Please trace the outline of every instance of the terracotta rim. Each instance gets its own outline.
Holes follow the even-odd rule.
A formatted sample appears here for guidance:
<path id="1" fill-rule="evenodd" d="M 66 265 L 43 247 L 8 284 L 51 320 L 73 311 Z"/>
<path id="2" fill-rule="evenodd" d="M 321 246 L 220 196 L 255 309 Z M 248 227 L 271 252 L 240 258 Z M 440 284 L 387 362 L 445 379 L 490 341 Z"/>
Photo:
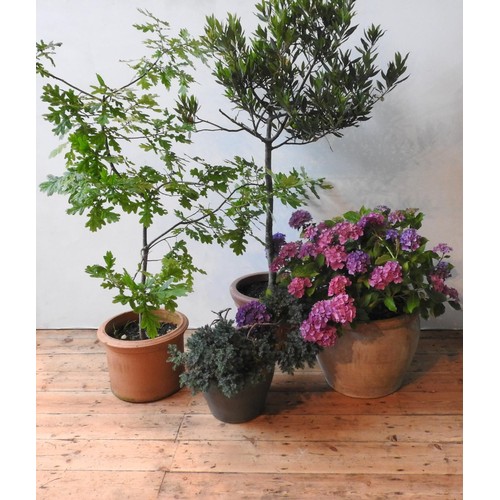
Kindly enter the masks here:
<path id="1" fill-rule="evenodd" d="M 238 290 L 238 285 L 247 284 L 247 283 L 264 281 L 267 282 L 268 278 L 268 272 L 256 272 L 241 276 L 234 280 L 230 285 L 230 293 L 233 299 L 248 300 L 249 297 L 245 295 Z"/>
<path id="2" fill-rule="evenodd" d="M 403 314 L 393 317 L 384 319 L 374 320 L 363 322 L 359 322 L 354 329 L 357 331 L 364 328 L 371 328 L 379 326 L 385 330 L 389 330 L 395 328 L 400 328 L 402 323 L 411 323 L 415 321 L 420 319 L 419 313 L 413 313 L 411 314 Z M 346 326 L 346 329 L 352 327 Z"/>
<path id="3" fill-rule="evenodd" d="M 114 316 L 108 319 L 101 324 L 97 330 L 97 336 L 100 341 L 108 346 L 123 349 L 136 349 L 140 347 L 153 346 L 164 343 L 170 340 L 185 332 L 189 324 L 188 318 L 182 313 L 178 311 L 172 312 L 164 310 L 159 310 L 154 313 L 162 319 L 177 324 L 176 328 L 164 335 L 152 339 L 138 340 L 120 340 L 110 336 L 107 332 L 111 324 L 115 323 L 120 324 L 137 319 L 138 314 L 132 311 L 125 312 Z"/>

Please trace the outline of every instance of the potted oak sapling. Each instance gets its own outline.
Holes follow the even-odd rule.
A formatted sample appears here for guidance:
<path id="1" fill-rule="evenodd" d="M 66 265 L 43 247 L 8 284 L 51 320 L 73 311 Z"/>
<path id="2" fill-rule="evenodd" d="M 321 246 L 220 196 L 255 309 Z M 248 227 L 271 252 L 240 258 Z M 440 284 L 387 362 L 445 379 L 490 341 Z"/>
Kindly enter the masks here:
<path id="1" fill-rule="evenodd" d="M 64 172 L 59 175 L 51 175 L 39 186 L 47 195 L 60 194 L 67 198 L 69 205 L 67 213 L 85 215 L 87 229 L 97 232 L 109 224 L 119 223 L 124 214 L 133 214 L 138 220 L 136 237 L 138 261 L 121 270 L 112 251 L 106 252 L 102 263 L 87 266 L 86 273 L 102 281 L 100 286 L 115 291 L 113 301 L 130 309 L 104 322 L 98 329 L 98 338 L 106 347 L 111 388 L 118 398 L 129 401 L 142 402 L 160 399 L 179 390 L 179 372 L 167 361 L 167 344 L 173 344 L 182 350 L 184 333 L 189 321 L 177 308 L 177 299 L 192 291 L 194 275 L 204 271 L 194 264 L 186 239 L 230 245 L 237 253 L 243 251 L 250 218 L 245 216 L 246 204 L 232 205 L 240 187 L 251 181 L 252 173 L 249 169 L 210 165 L 202 159 L 186 160 L 174 151 L 175 143 L 188 144 L 193 127 L 185 120 L 179 120 L 175 112 L 163 103 L 157 92 L 177 98 L 185 93 L 193 81 L 191 58 L 203 56 L 200 45 L 183 29 L 176 37 L 169 35 L 169 24 L 142 10 L 147 21 L 134 27 L 152 37 L 144 41 L 148 55 L 128 64 L 132 73 L 130 80 L 120 87 L 111 87 L 103 76 L 97 74 L 95 84 L 84 88 L 55 73 L 54 53 L 61 43 L 39 41 L 37 45 L 36 73 L 46 81 L 40 98 L 48 105 L 44 119 L 52 125 L 53 133 L 62 141 L 55 153 L 64 153 Z M 238 218 L 232 217 L 236 209 Z"/>

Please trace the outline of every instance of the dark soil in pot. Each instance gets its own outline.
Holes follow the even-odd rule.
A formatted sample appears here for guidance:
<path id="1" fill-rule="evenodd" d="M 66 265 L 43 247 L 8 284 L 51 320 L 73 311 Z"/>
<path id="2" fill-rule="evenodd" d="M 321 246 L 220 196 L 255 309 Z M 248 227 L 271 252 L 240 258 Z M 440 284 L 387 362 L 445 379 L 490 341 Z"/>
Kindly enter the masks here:
<path id="1" fill-rule="evenodd" d="M 141 340 L 139 333 L 139 325 L 138 321 L 130 321 L 121 326 L 114 330 L 110 336 L 117 339 L 121 340 L 125 340 L 134 341 Z M 161 323 L 158 333 L 158 337 L 166 334 L 175 329 L 177 325 L 173 323 Z"/>
<path id="2" fill-rule="evenodd" d="M 267 282 L 259 281 L 255 282 L 240 284 L 237 288 L 239 292 L 249 297 L 257 299 L 263 295 L 266 290 L 267 286 Z"/>

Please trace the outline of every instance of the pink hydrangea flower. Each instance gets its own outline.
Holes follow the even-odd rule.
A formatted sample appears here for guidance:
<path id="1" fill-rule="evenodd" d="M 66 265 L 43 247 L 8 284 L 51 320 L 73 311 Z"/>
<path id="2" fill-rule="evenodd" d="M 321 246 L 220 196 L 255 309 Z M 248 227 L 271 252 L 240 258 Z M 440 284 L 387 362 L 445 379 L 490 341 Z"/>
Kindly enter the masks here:
<path id="1" fill-rule="evenodd" d="M 303 278 L 297 277 L 292 280 L 288 286 L 288 292 L 297 298 L 302 298 L 304 294 L 306 289 L 312 286 L 312 284 L 309 278 Z"/>
<path id="2" fill-rule="evenodd" d="M 312 240 L 315 238 L 319 231 L 318 227 L 315 225 L 311 225 L 304 229 L 304 235 L 307 239 Z"/>
<path id="3" fill-rule="evenodd" d="M 271 264 L 271 271 L 276 272 L 283 267 L 288 260 L 297 256 L 299 251 L 300 243 L 298 242 L 289 242 L 291 243 L 286 243 L 281 246 L 278 256 L 275 258 Z"/>
<path id="4" fill-rule="evenodd" d="M 337 270 L 341 269 L 345 266 L 345 262 L 347 258 L 347 253 L 342 245 L 334 245 L 327 248 L 322 252 L 325 257 L 327 265 L 333 270 Z"/>
<path id="5" fill-rule="evenodd" d="M 316 244 L 319 249 L 322 250 L 328 247 L 332 244 L 335 234 L 333 228 L 328 228 L 323 224 L 323 228 L 321 223 L 318 227 L 318 230 L 320 230 L 320 233 L 316 240 Z"/>
<path id="6" fill-rule="evenodd" d="M 332 296 L 340 294 L 345 292 L 346 287 L 352 284 L 352 282 L 346 276 L 342 275 L 337 275 L 330 281 L 328 291 L 328 296 Z"/>
<path id="7" fill-rule="evenodd" d="M 405 215 L 403 211 L 401 210 L 397 210 L 392 212 L 388 215 L 388 220 L 391 224 L 395 224 L 399 222 L 401 222 L 405 220 Z"/>
<path id="8" fill-rule="evenodd" d="M 314 328 L 308 323 L 304 322 L 300 329 L 302 337 L 305 341 L 312 342 L 324 347 L 329 347 L 334 346 L 336 342 L 338 337 L 336 328 L 332 326 L 326 326 L 318 330 Z"/>
<path id="9" fill-rule="evenodd" d="M 353 321 L 356 315 L 356 309 L 354 305 L 354 301 L 352 297 L 345 293 L 343 293 L 333 297 L 329 302 L 330 308 L 330 319 L 333 321 L 341 324 L 350 323 Z"/>
<path id="10" fill-rule="evenodd" d="M 363 228 L 353 223 L 349 222 L 340 222 L 333 227 L 333 231 L 338 237 L 340 244 L 344 244 L 348 241 L 355 241 L 359 239 L 363 234 Z"/>
<path id="11" fill-rule="evenodd" d="M 369 284 L 374 288 L 379 290 L 383 290 L 391 283 L 402 283 L 402 269 L 400 265 L 397 261 L 388 261 L 382 266 L 378 266 L 373 270 L 371 275 L 369 279 Z"/>
<path id="12" fill-rule="evenodd" d="M 428 277 L 432 286 L 437 292 L 442 293 L 455 300 L 458 300 L 458 291 L 454 288 L 450 287 L 445 284 L 445 279 L 442 275 L 438 274 L 433 274 Z"/>
<path id="13" fill-rule="evenodd" d="M 314 342 L 322 346 L 330 346 L 334 344 L 337 338 L 336 332 L 337 330 L 333 323 L 345 324 L 353 321 L 356 315 L 356 310 L 353 299 L 344 293 L 336 296 L 329 300 L 318 301 L 312 307 L 308 317 L 301 325 L 300 329 L 302 337 L 307 341 Z"/>

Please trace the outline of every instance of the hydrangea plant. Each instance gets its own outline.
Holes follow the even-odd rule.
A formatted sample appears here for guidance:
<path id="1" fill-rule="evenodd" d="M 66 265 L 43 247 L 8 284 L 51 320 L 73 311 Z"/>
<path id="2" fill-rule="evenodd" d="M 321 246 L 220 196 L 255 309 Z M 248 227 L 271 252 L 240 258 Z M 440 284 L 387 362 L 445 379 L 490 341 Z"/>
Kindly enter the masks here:
<path id="1" fill-rule="evenodd" d="M 425 215 L 417 209 L 392 210 L 384 205 L 373 209 L 363 207 L 358 211 L 350 211 L 339 217 L 317 223 L 307 211 L 301 210 L 294 212 L 289 221 L 290 226 L 300 231 L 301 240 L 287 243 L 280 237 L 280 250 L 272 265 L 272 270 L 278 273 L 277 282 L 305 307 L 306 315 L 300 326 L 300 331 L 303 339 L 321 346 L 333 346 L 345 325 L 353 325 L 357 322 L 389 318 L 404 314 L 418 313 L 425 319 L 442 315 L 446 304 L 457 310 L 461 309 L 457 290 L 446 283 L 454 267 L 449 261 L 452 248 L 443 242 L 430 249 L 426 249 L 427 239 L 419 233 Z"/>

